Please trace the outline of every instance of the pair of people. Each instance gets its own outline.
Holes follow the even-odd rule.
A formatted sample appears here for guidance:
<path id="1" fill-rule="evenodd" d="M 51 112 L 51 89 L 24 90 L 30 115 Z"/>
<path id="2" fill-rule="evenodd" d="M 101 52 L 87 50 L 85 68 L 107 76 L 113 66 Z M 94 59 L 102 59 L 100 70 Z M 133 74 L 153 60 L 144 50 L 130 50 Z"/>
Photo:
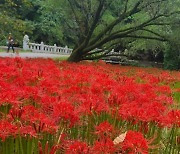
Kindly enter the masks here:
<path id="1" fill-rule="evenodd" d="M 14 47 L 14 40 L 11 33 L 9 33 L 8 40 L 7 44 L 8 46 L 7 52 L 9 52 L 9 51 L 12 46 L 13 54 L 15 52 Z"/>

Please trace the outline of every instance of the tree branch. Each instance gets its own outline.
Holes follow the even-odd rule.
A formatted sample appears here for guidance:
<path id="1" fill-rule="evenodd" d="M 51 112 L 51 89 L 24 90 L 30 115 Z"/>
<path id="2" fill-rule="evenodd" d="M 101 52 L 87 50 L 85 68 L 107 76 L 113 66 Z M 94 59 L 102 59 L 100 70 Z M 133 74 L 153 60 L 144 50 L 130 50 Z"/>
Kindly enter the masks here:
<path id="1" fill-rule="evenodd" d="M 85 56 L 89 56 L 95 54 L 101 53 L 105 50 L 101 49 L 97 49 L 96 51 L 91 51 L 85 54 Z"/>
<path id="2" fill-rule="evenodd" d="M 126 35 L 127 35 L 143 28 L 148 26 L 153 25 L 151 22 L 157 20 L 159 18 L 164 17 L 168 17 L 178 13 L 180 13 L 180 11 L 175 11 L 177 12 L 173 12 L 169 14 L 161 14 L 148 20 L 145 22 L 137 26 L 128 28 L 126 29 L 115 32 L 109 36 L 106 37 L 100 41 L 96 40 L 98 41 L 94 44 L 93 44 L 87 48 L 88 49 L 84 51 L 89 51 L 95 48 L 99 48 L 97 47 L 101 46 L 106 43 L 113 40 L 117 40 L 115 39 L 126 37 Z M 157 40 L 165 41 L 166 40 L 162 39 L 154 38 Z"/>
<path id="3" fill-rule="evenodd" d="M 104 51 L 102 50 L 101 52 L 102 54 L 94 56 L 92 54 L 89 58 L 88 56 L 83 57 L 83 60 L 92 60 L 99 59 L 107 55 L 110 51 L 106 50 L 108 51 Z M 103 52 L 104 52 L 104 53 L 103 54 Z"/>
<path id="4" fill-rule="evenodd" d="M 163 41 L 167 41 L 167 39 L 157 37 L 143 36 L 129 35 L 127 35 L 123 37 L 137 38 L 138 39 L 147 39 L 154 40 Z"/>
<path id="5" fill-rule="evenodd" d="M 141 9 L 147 8 L 148 6 L 154 4 L 159 3 L 167 0 L 155 0 L 157 1 L 152 1 L 140 8 Z"/>
<path id="6" fill-rule="evenodd" d="M 78 15 L 77 15 L 71 0 L 68 0 L 69 3 L 73 14 L 74 14 L 75 19 L 78 24 L 79 26 L 80 24 L 81 23 L 79 18 Z M 80 25 L 79 27 L 81 27 Z M 81 30 L 81 32 L 82 32 L 82 31 Z"/>
<path id="7" fill-rule="evenodd" d="M 88 57 L 84 57 L 83 60 L 92 60 L 99 59 L 105 57 L 119 56 L 122 57 L 129 57 L 126 55 L 118 53 L 116 54 L 117 53 L 109 54 L 108 54 L 110 51 L 107 52 L 100 55 L 92 56 Z"/>
<path id="8" fill-rule="evenodd" d="M 92 34 L 94 31 L 98 22 L 100 19 L 101 13 L 103 9 L 105 2 L 104 0 L 100 0 L 98 8 L 95 14 L 95 17 L 91 26 L 90 25 L 90 29 L 86 38 L 85 44 L 87 44 L 88 43 L 90 38 L 92 35 Z"/>
<path id="9" fill-rule="evenodd" d="M 144 29 L 140 29 L 147 32 L 148 32 L 161 38 L 166 40 L 167 41 L 168 41 L 167 37 L 166 39 L 165 36 L 160 35 L 160 34 L 148 29 L 142 28 Z"/>
<path id="10" fill-rule="evenodd" d="M 126 13 L 129 0 L 126 0 L 125 4 L 124 13 Z"/>
<path id="11" fill-rule="evenodd" d="M 137 9 L 140 4 L 142 0 L 139 0 L 130 11 L 126 12 L 122 14 L 121 15 L 121 16 L 106 27 L 105 30 L 100 33 L 95 39 L 91 41 L 89 45 L 92 45 L 102 38 L 108 31 L 110 31 L 118 24 L 127 17 L 137 13 L 137 12 L 142 11 Z"/>

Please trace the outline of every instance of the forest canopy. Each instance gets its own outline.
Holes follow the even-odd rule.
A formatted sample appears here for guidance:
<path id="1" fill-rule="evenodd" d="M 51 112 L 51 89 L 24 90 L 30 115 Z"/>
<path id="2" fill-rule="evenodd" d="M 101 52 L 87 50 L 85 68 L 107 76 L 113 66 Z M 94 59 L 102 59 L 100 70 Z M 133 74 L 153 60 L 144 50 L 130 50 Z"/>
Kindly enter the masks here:
<path id="1" fill-rule="evenodd" d="M 40 42 L 42 41 L 52 45 L 56 43 L 57 45 L 62 46 L 68 45 L 69 47 L 73 48 L 73 54 L 70 56 L 69 61 L 79 61 L 87 59 L 98 59 L 108 55 L 108 53 L 111 49 L 115 49 L 123 51 L 128 50 L 128 55 L 133 55 L 140 51 L 147 52 L 151 51 L 154 55 L 161 51 L 165 52 L 165 50 L 172 42 L 178 46 L 180 37 L 178 34 L 180 31 L 180 10 L 178 6 L 180 6 L 180 0 L 97 0 L 29 0 L 1 0 L 0 5 L 0 43 L 1 45 L 5 44 L 8 33 L 11 32 L 16 39 L 17 43 L 21 45 L 23 36 L 27 33 L 30 37 L 31 41 Z M 97 48 L 103 49 L 101 51 L 93 51 Z"/>

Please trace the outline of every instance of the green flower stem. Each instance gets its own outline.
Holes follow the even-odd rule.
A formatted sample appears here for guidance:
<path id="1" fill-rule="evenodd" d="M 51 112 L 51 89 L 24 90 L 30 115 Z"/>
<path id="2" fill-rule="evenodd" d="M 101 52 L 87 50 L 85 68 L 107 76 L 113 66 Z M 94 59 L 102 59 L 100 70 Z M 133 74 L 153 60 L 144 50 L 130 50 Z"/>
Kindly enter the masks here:
<path id="1" fill-rule="evenodd" d="M 169 153 L 174 154 L 175 153 L 176 145 L 176 137 L 178 129 L 177 130 L 176 126 L 174 126 L 174 130 L 171 138 L 171 144 Z"/>
<path id="2" fill-rule="evenodd" d="M 19 146 L 21 153 L 21 154 L 25 154 L 24 153 L 22 142 L 22 137 L 20 135 L 20 130 L 18 130 L 19 133 L 18 134 Z"/>
<path id="3" fill-rule="evenodd" d="M 9 144 L 10 142 L 8 141 L 10 141 L 8 137 L 5 144 L 6 144 L 6 148 L 5 146 L 6 150 L 6 152 L 7 154 L 10 153 L 10 148 L 9 147 L 10 145 Z"/>
<path id="4" fill-rule="evenodd" d="M 2 153 L 5 153 L 5 144 L 6 143 L 2 142 Z"/>
<path id="5" fill-rule="evenodd" d="M 90 141 L 90 137 L 91 125 L 92 121 L 91 120 L 91 116 L 89 114 L 88 119 L 88 123 L 86 133 L 86 140 L 88 144 Z"/>
<path id="6" fill-rule="evenodd" d="M 34 154 L 35 144 L 35 140 L 36 139 L 32 138 L 32 143 L 31 150 L 31 154 Z"/>
<path id="7" fill-rule="evenodd" d="M 15 141 L 15 153 L 19 153 L 19 149 L 18 138 L 16 138 Z"/>
<path id="8" fill-rule="evenodd" d="M 12 153 L 13 154 L 15 149 L 14 148 L 15 145 L 14 142 L 15 141 L 14 138 L 10 138 L 9 141 L 10 146 L 9 144 L 9 151 L 10 149 L 9 153 L 11 154 Z"/>
<path id="9" fill-rule="evenodd" d="M 79 125 L 76 125 L 76 127 L 75 125 L 72 129 L 71 127 L 71 135 L 73 139 L 77 139 L 78 137 L 78 131 L 79 133 L 81 128 L 77 126 Z"/>
<path id="10" fill-rule="evenodd" d="M 173 138 L 174 130 L 176 128 L 173 127 L 170 132 L 169 140 L 168 141 L 166 146 L 165 144 L 166 147 L 164 151 L 164 154 L 167 154 L 169 149 L 167 148 L 170 148 L 169 145 L 171 146 L 170 143 L 171 145 L 172 136 Z M 172 149 L 170 149 L 170 150 L 171 150 Z"/>
<path id="11" fill-rule="evenodd" d="M 150 129 L 148 137 L 152 137 L 155 133 L 157 131 L 157 127 L 156 127 L 155 123 L 151 122 L 150 126 L 149 130 Z M 157 135 L 159 135 L 158 133 Z"/>
<path id="12" fill-rule="evenodd" d="M 86 118 L 88 117 L 84 116 L 83 119 L 83 124 L 81 130 L 82 128 L 81 134 L 83 142 L 85 139 L 85 134 L 87 130 L 86 122 Z"/>
<path id="13" fill-rule="evenodd" d="M 32 144 L 30 136 L 28 136 L 27 139 L 27 152 L 26 150 L 27 154 L 31 154 L 31 148 Z"/>

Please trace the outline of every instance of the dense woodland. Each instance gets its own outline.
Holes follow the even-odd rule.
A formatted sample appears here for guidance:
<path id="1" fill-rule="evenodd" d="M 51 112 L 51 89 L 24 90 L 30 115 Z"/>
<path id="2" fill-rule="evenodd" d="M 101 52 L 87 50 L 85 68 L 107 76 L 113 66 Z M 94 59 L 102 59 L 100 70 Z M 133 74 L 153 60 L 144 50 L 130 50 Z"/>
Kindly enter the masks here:
<path id="1" fill-rule="evenodd" d="M 59 46 L 63 46 L 67 45 L 75 50 L 68 60 L 70 61 L 77 62 L 83 60 L 92 60 L 106 57 L 111 49 L 115 49 L 115 51 L 121 51 L 121 55 L 118 52 L 116 56 L 130 57 L 132 59 L 142 59 L 161 62 L 164 62 L 165 68 L 172 69 L 179 69 L 180 65 L 180 6 L 180 0 L 98 0 L 21 0 L 0 0 L 0 45 L 6 45 L 7 36 L 10 31 L 13 35 L 17 45 L 22 46 L 22 40 L 24 35 L 27 34 L 30 36 L 30 40 L 34 42 L 44 42 L 51 45 L 56 44 Z M 100 51 L 95 51 L 96 48 L 103 49 Z"/>

